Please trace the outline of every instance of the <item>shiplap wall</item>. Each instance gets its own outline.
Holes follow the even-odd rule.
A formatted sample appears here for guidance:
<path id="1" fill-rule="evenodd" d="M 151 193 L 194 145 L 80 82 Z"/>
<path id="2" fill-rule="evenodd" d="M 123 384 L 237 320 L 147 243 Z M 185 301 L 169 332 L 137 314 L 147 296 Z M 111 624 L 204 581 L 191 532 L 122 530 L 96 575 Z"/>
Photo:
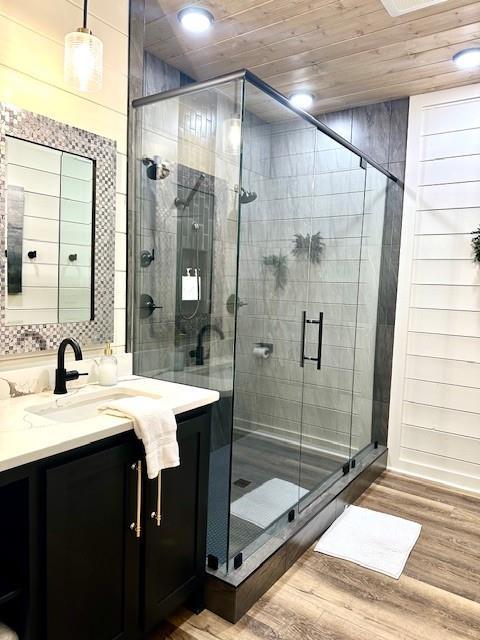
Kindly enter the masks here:
<path id="1" fill-rule="evenodd" d="M 390 466 L 398 470 L 480 492 L 480 265 L 473 263 L 470 233 L 480 225 L 480 84 L 467 87 L 411 97 L 407 156 L 405 204 L 404 209 L 392 383 L 389 444 L 390 448 Z"/>
<path id="2" fill-rule="evenodd" d="M 63 82 L 64 35 L 82 25 L 82 4 L 80 0 L 30 0 L 26 3 L 15 0 L 1 0 L 0 5 L 0 100 L 115 140 L 117 144 L 117 192 L 116 215 L 115 344 L 118 350 L 124 350 L 125 342 L 126 259 L 126 163 L 127 127 L 128 47 L 128 0 L 92 0 L 89 4 L 89 27 L 104 43 L 104 82 L 102 90 L 93 94 L 78 94 Z"/>

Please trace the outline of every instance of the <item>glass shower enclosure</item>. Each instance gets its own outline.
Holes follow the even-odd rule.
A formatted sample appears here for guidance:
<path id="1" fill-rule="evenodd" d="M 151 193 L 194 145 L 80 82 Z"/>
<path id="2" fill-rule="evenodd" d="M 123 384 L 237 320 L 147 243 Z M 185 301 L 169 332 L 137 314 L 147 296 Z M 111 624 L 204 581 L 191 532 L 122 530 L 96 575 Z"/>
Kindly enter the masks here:
<path id="1" fill-rule="evenodd" d="M 229 574 L 271 541 L 287 540 L 301 512 L 310 507 L 372 447 L 372 411 L 378 295 L 387 182 L 395 177 L 311 116 L 291 106 L 287 99 L 247 71 L 135 100 L 135 210 L 133 214 L 130 330 L 135 374 L 219 390 L 221 399 L 213 409 L 208 528 L 208 563 L 220 573 Z"/>

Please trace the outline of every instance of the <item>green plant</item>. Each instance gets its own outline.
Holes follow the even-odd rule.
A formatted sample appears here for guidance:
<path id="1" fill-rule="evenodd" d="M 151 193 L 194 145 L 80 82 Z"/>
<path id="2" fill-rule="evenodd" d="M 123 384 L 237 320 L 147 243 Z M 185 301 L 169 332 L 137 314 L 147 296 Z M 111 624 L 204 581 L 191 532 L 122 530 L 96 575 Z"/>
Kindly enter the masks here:
<path id="1" fill-rule="evenodd" d="M 301 234 L 295 234 L 295 237 L 293 241 L 295 246 L 291 253 L 297 258 L 306 258 L 309 256 L 312 263 L 315 264 L 319 264 L 325 247 L 321 234 L 317 232 L 310 237 L 310 233 L 305 236 Z"/>
<path id="2" fill-rule="evenodd" d="M 473 237 L 472 242 L 472 246 L 474 254 L 474 261 L 480 263 L 480 225 L 477 230 L 473 232 L 472 233 Z"/>
<path id="3" fill-rule="evenodd" d="M 275 288 L 284 290 L 287 283 L 288 275 L 288 256 L 280 254 L 274 254 L 263 257 L 263 264 L 273 270 L 275 281 Z"/>

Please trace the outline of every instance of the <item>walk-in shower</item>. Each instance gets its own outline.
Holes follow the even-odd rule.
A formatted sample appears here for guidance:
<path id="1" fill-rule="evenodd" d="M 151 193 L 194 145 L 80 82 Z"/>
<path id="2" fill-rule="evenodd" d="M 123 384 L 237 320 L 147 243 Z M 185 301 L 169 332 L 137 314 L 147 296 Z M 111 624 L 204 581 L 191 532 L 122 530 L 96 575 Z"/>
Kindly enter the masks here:
<path id="1" fill-rule="evenodd" d="M 214 411 L 210 476 L 208 549 L 208 566 L 218 575 L 230 575 L 265 548 L 286 540 L 304 513 L 312 513 L 319 498 L 377 446 L 371 434 L 378 293 L 387 182 L 396 179 L 364 154 L 246 71 L 135 101 L 135 207 L 133 224 L 131 332 L 135 374 L 217 389 L 222 397 Z M 153 301 L 145 313 L 145 295 Z"/>

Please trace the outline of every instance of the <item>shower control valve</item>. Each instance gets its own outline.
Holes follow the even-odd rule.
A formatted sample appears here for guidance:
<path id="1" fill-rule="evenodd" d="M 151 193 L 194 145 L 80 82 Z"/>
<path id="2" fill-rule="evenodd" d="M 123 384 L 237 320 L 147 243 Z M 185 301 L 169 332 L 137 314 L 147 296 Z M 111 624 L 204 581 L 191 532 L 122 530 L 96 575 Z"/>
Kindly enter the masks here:
<path id="1" fill-rule="evenodd" d="M 155 258 L 155 251 L 153 248 L 151 252 L 147 250 L 142 250 L 140 254 L 140 262 L 142 267 L 148 267 Z"/>

